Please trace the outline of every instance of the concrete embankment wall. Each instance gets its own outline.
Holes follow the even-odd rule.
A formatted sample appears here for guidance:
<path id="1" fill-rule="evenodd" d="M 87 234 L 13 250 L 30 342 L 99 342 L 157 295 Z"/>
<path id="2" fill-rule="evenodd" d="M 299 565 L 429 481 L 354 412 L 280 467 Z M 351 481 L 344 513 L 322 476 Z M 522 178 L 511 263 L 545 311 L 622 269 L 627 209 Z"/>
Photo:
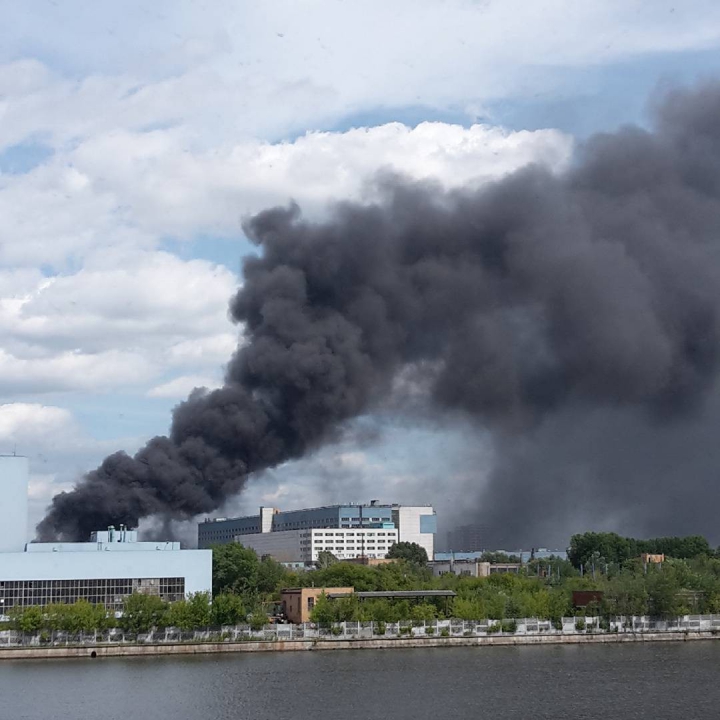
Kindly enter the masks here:
<path id="1" fill-rule="evenodd" d="M 661 642 L 707 640 L 720 640 L 720 636 L 709 632 L 663 632 L 659 633 L 622 633 L 533 636 L 517 636 L 507 635 L 480 637 L 423 638 L 419 637 L 336 640 L 252 641 L 238 642 L 213 642 L 157 644 L 34 647 L 0 648 L 0 659 L 30 659 L 128 657 L 133 656 L 185 655 L 246 652 L 330 650 L 389 649 L 412 648 L 515 646 L 572 644 L 604 644 Z"/>

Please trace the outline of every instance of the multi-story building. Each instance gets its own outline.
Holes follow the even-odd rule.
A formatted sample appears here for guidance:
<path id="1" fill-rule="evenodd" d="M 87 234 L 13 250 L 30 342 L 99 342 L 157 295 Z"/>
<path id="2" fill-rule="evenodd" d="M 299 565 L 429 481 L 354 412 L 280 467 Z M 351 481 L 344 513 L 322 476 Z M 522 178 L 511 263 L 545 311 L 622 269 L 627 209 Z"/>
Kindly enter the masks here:
<path id="1" fill-rule="evenodd" d="M 178 542 L 138 542 L 136 531 L 110 528 L 94 533 L 88 542 L 26 543 L 27 521 L 22 515 L 27 507 L 28 463 L 25 457 L 0 456 L 0 617 L 14 606 L 43 605 L 54 603 L 69 603 L 84 599 L 112 610 L 121 610 L 124 599 L 134 591 L 157 595 L 169 601 L 181 599 L 190 593 L 212 591 L 212 553 L 208 550 L 181 550 Z"/>
<path id="2" fill-rule="evenodd" d="M 321 529 L 297 530 L 241 535 L 236 536 L 235 540 L 256 551 L 260 556 L 268 555 L 281 562 L 315 562 L 323 551 L 330 553 L 339 560 L 355 559 L 359 557 L 374 558 L 384 558 L 389 550 L 398 540 L 398 532 L 391 523 L 378 528 L 350 529 L 325 528 Z"/>
<path id="3" fill-rule="evenodd" d="M 461 552 L 469 552 L 481 550 L 485 547 L 486 532 L 485 527 L 479 524 L 460 525 L 448 532 L 446 538 L 446 548 L 448 551 Z"/>
<path id="4" fill-rule="evenodd" d="M 348 559 L 358 557 L 383 558 L 394 542 L 413 542 L 424 548 L 429 558 L 433 557 L 435 535 L 437 527 L 435 511 L 431 506 L 380 505 L 376 501 L 366 505 L 337 505 L 283 512 L 273 508 L 261 507 L 259 515 L 246 517 L 207 519 L 198 525 L 198 544 L 200 548 L 236 541 L 253 548 L 260 554 L 270 555 L 283 562 L 314 561 L 321 550 L 330 550 L 337 558 Z"/>

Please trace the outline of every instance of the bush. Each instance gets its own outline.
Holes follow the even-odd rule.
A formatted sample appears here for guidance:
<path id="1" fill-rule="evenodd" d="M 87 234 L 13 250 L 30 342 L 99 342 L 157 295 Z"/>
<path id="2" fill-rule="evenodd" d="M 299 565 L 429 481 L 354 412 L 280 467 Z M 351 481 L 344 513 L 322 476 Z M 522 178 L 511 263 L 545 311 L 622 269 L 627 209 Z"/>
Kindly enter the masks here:
<path id="1" fill-rule="evenodd" d="M 164 627 L 167 610 L 167 604 L 160 597 L 136 592 L 127 597 L 123 604 L 123 613 L 119 623 L 121 628 L 127 633 L 145 633 L 153 628 Z"/>
<path id="2" fill-rule="evenodd" d="M 374 633 L 374 634 L 379 635 L 385 635 L 386 633 L 386 624 L 384 621 L 380 621 L 376 623 L 375 622 Z"/>
<path id="3" fill-rule="evenodd" d="M 488 626 L 487 631 L 488 634 L 495 634 L 500 632 L 502 628 L 503 627 L 499 624 L 493 624 Z"/>
<path id="4" fill-rule="evenodd" d="M 563 624 L 561 619 L 552 619 L 552 624 L 555 630 L 562 630 L 563 628 Z"/>
<path id="5" fill-rule="evenodd" d="M 577 619 L 575 623 L 575 627 L 576 631 L 583 632 L 586 628 L 586 623 L 584 619 Z"/>
<path id="6" fill-rule="evenodd" d="M 331 634 L 334 636 L 339 636 L 343 634 L 343 628 L 339 625 L 334 624 L 331 628 Z"/>
<path id="7" fill-rule="evenodd" d="M 399 634 L 402 635 L 409 635 L 411 632 L 411 627 L 404 626 L 406 627 L 400 627 L 399 630 Z"/>
<path id="8" fill-rule="evenodd" d="M 428 635 L 434 635 L 435 633 L 435 628 L 432 626 L 427 626 L 425 629 L 425 633 Z"/>
<path id="9" fill-rule="evenodd" d="M 262 630 L 264 626 L 268 624 L 268 616 L 261 612 L 254 612 L 248 617 L 249 624 L 252 630 L 257 631 Z"/>
<path id="10" fill-rule="evenodd" d="M 511 633 L 515 633 L 517 630 L 517 623 L 514 619 L 509 621 L 503 621 L 501 627 L 503 632 Z"/>
<path id="11" fill-rule="evenodd" d="M 445 627 L 441 629 L 440 633 L 441 637 L 448 637 L 450 636 L 450 632 L 448 628 L 446 627 Z"/>

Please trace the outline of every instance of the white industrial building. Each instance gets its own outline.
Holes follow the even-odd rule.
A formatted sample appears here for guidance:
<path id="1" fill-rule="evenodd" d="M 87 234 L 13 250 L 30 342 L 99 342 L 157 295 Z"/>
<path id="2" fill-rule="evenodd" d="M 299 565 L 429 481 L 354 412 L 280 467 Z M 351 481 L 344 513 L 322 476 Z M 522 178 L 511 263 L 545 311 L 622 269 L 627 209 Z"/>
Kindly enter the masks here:
<path id="1" fill-rule="evenodd" d="M 285 511 L 269 507 L 261 507 L 258 515 L 233 518 L 207 519 L 198 525 L 198 546 L 204 547 L 231 542 L 238 542 L 255 550 L 260 555 L 269 555 L 282 562 L 314 562 L 320 551 L 325 550 L 344 560 L 359 558 L 384 558 L 392 545 L 397 542 L 416 543 L 425 549 L 429 558 L 433 558 L 435 534 L 437 530 L 435 510 L 430 506 L 410 506 L 383 504 L 373 501 L 368 504 L 344 504 Z"/>
<path id="2" fill-rule="evenodd" d="M 69 603 L 82 599 L 116 610 L 121 609 L 124 598 L 133 592 L 154 594 L 171 601 L 181 599 L 192 592 L 212 592 L 212 552 L 208 550 L 181 550 L 178 542 L 138 542 L 136 531 L 111 528 L 93 533 L 89 542 L 26 543 L 27 520 L 28 462 L 26 457 L 0 455 L 0 616 L 13 606 L 42 605 L 59 602 Z"/>
<path id="3" fill-rule="evenodd" d="M 389 550 L 398 540 L 398 531 L 391 525 L 383 528 L 349 529 L 331 528 L 269 532 L 236 536 L 236 541 L 256 551 L 259 556 L 269 555 L 280 562 L 314 562 L 318 560 L 318 554 L 323 551 L 330 552 L 339 560 L 348 560 L 360 557 L 369 558 L 384 558 Z"/>

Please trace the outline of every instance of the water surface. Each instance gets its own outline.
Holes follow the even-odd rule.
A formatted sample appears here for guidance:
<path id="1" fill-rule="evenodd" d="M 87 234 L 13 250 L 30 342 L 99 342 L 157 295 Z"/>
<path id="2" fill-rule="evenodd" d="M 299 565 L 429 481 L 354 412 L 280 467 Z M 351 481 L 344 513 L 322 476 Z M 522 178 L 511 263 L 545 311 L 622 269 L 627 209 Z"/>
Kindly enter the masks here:
<path id="1" fill-rule="evenodd" d="M 528 720 L 544 718 L 690 720 L 720 717 L 720 641 L 642 645 L 521 647 L 515 648 L 455 648 L 269 653 L 148 658 L 0 662 L 0 720 L 226 720 L 275 720 L 337 717 L 343 720 L 465 719 Z"/>

